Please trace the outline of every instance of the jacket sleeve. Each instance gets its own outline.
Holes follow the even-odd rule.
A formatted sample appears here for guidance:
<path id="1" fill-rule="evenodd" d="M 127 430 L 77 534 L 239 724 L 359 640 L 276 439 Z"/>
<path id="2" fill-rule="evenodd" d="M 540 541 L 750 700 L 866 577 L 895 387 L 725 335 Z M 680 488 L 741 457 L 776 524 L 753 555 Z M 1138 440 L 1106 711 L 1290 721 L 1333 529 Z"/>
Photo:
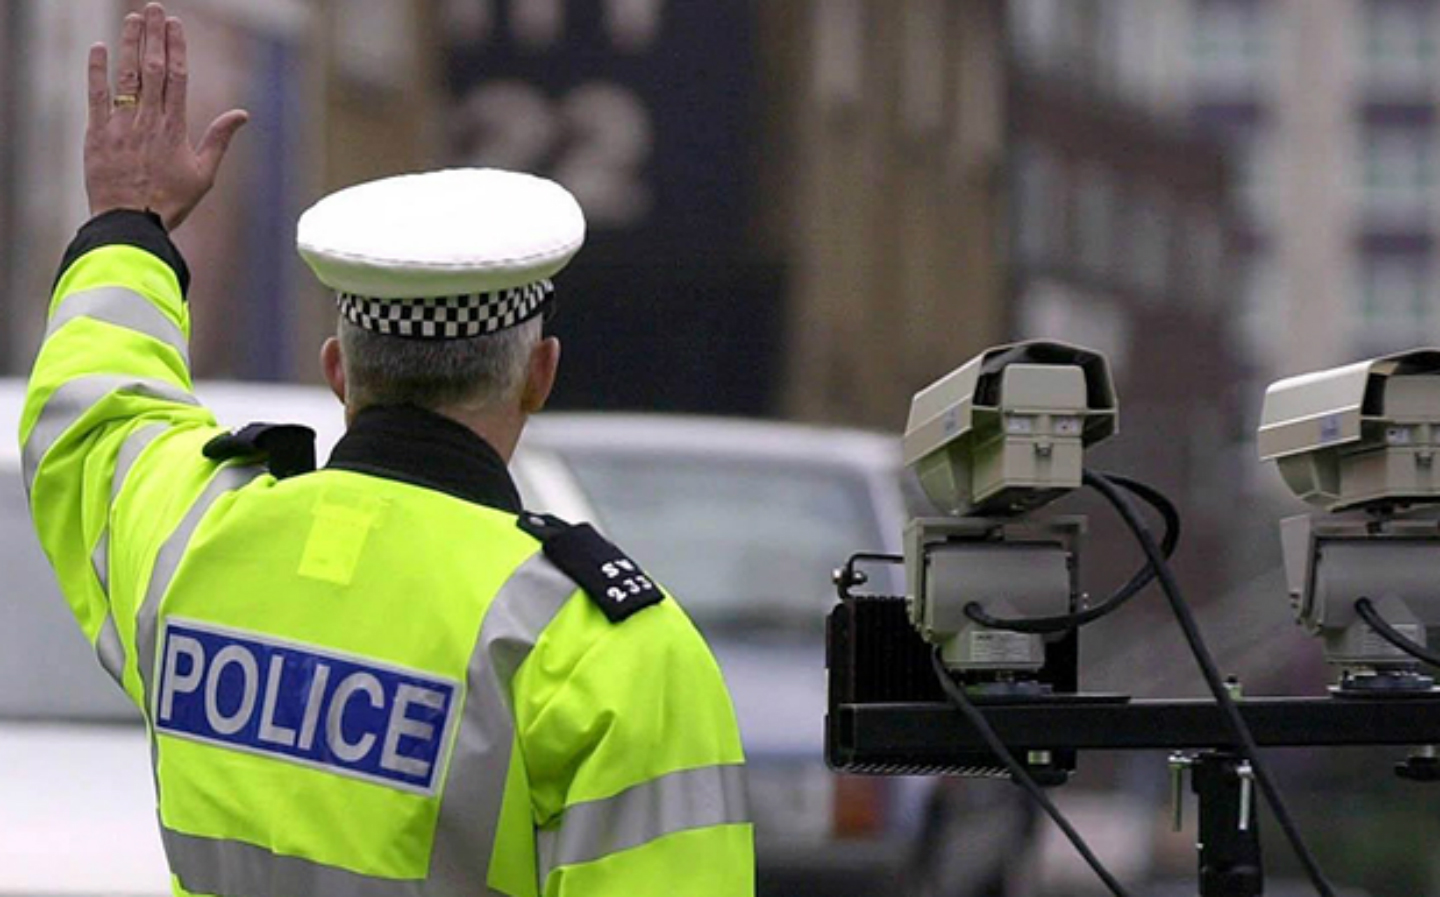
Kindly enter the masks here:
<path id="1" fill-rule="evenodd" d="M 141 569 L 152 562 L 157 539 L 177 524 L 217 466 L 203 458 L 200 446 L 219 429 L 193 396 L 188 361 L 189 314 L 184 298 L 189 272 L 154 214 L 117 210 L 92 219 L 79 232 L 65 254 L 49 307 L 47 329 L 27 389 L 20 424 L 23 475 L 39 540 L 55 570 L 63 594 L 105 669 L 143 706 L 134 642 L 136 613 L 142 598 Z M 149 495 L 125 514 L 126 499 L 147 478 Z M 127 575 L 111 576 L 122 567 Z"/>
<path id="2" fill-rule="evenodd" d="M 607 621 L 595 604 L 579 592 L 553 621 L 516 675 L 516 730 L 529 781 L 536 831 L 540 892 L 548 897 L 685 894 L 700 897 L 748 897 L 754 890 L 753 834 L 745 806 L 742 748 L 733 710 L 720 670 L 704 641 L 677 604 L 668 599 L 615 625 Z"/>

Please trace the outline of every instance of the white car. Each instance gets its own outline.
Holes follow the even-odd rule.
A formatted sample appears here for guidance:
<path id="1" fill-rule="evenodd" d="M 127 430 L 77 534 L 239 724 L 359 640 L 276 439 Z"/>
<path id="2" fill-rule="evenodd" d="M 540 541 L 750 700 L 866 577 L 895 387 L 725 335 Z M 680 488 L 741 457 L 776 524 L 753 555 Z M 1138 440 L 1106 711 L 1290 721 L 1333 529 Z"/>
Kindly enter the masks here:
<path id="1" fill-rule="evenodd" d="M 772 423 L 667 416 L 545 414 L 531 421 L 512 468 L 528 507 L 573 520 L 590 519 L 673 591 L 710 640 L 733 693 L 749 763 L 762 892 L 804 882 L 827 893 L 866 892 L 896 882 L 925 791 L 924 783 L 894 779 L 842 779 L 826 771 L 821 758 L 826 699 L 822 620 L 833 599 L 828 573 L 856 550 L 896 551 L 905 516 L 898 481 L 898 441 L 873 434 Z M 0 600 L 0 894 L 168 894 L 169 882 L 154 816 L 148 745 L 137 713 L 99 667 L 60 597 L 30 527 L 14 439 L 23 383 L 0 380 L 0 555 L 8 584 Z M 226 426 L 258 420 L 304 423 L 316 429 L 321 462 L 344 430 L 341 409 L 329 392 L 313 387 L 210 383 L 196 391 Z"/>

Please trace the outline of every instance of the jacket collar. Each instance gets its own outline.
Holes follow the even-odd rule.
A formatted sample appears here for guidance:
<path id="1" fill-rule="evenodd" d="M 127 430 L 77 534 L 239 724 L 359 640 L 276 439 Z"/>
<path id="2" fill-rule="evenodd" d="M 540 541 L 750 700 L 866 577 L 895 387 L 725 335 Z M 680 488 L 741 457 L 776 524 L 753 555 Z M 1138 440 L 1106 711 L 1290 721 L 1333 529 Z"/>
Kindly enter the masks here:
<path id="1" fill-rule="evenodd" d="M 439 491 L 474 503 L 517 514 L 522 510 L 521 498 L 502 458 L 492 446 L 465 426 L 442 415 L 411 405 L 369 407 L 359 412 L 333 451 L 326 468 L 379 476 Z"/>

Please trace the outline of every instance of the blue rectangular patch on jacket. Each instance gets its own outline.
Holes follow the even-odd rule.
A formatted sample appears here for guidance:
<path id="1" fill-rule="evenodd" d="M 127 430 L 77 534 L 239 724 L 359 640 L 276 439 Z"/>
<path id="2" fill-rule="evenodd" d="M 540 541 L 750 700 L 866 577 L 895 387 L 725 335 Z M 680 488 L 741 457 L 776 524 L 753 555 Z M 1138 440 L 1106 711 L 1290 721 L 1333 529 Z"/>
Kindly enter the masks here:
<path id="1" fill-rule="evenodd" d="M 423 794 L 433 794 L 452 734 L 458 689 L 455 681 L 369 659 L 244 631 L 173 618 L 166 620 L 152 713 L 155 729 L 167 734 L 298 763 Z"/>

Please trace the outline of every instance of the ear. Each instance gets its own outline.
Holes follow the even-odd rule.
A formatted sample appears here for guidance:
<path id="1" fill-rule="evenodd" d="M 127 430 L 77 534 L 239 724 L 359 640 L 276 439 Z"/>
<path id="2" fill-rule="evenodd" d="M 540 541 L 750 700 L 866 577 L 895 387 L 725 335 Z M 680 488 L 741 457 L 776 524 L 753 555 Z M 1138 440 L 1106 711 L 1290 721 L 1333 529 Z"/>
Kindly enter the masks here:
<path id="1" fill-rule="evenodd" d="M 520 410 L 527 414 L 536 413 L 544 407 L 556 380 L 560 355 L 560 341 L 552 336 L 544 338 L 533 346 L 530 354 L 526 380 L 520 396 Z"/>
<path id="2" fill-rule="evenodd" d="M 321 348 L 320 355 L 320 360 L 324 376 L 332 391 L 343 405 L 346 401 L 346 385 L 343 362 L 343 355 L 339 341 L 335 336 L 326 339 Z"/>

